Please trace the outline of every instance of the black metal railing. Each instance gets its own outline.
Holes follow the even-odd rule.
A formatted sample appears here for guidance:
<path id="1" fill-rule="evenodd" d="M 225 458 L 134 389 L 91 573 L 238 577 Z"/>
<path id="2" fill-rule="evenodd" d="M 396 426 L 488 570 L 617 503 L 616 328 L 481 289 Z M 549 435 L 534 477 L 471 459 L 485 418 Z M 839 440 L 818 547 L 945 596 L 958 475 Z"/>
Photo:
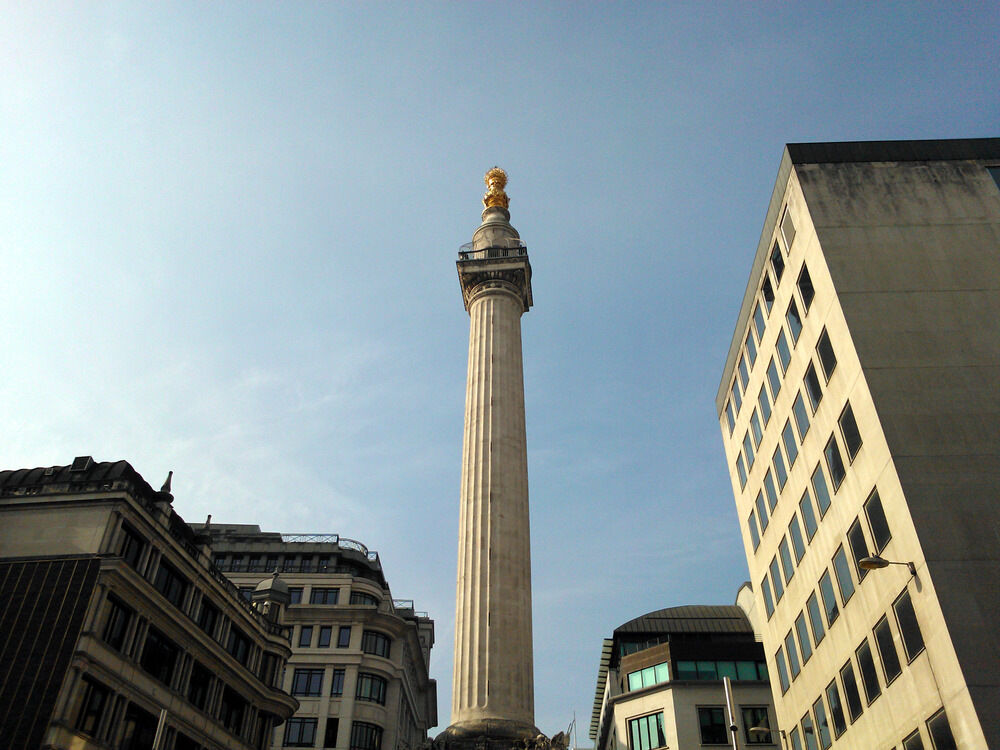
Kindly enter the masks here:
<path id="1" fill-rule="evenodd" d="M 516 238 L 509 238 L 506 243 L 497 244 L 482 248 L 475 248 L 472 242 L 463 244 L 459 250 L 459 261 L 522 257 L 527 256 L 527 248 L 524 242 Z"/>

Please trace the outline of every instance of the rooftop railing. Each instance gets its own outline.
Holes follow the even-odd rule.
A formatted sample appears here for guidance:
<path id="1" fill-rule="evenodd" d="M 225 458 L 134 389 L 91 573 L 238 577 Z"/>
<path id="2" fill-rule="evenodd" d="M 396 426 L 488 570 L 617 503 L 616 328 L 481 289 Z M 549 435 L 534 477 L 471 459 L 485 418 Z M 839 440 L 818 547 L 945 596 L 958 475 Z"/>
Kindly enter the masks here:
<path id="1" fill-rule="evenodd" d="M 497 244 L 484 248 L 475 249 L 472 242 L 463 244 L 459 250 L 459 261 L 522 257 L 527 255 L 527 248 L 524 242 L 517 238 L 507 238 L 506 241 L 501 241 Z"/>

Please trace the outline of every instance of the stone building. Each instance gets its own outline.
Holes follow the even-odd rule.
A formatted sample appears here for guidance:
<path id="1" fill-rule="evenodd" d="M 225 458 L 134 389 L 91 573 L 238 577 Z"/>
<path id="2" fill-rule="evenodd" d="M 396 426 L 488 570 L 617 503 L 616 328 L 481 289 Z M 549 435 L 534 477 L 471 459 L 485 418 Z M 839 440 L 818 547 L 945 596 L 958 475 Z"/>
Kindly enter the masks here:
<path id="1" fill-rule="evenodd" d="M 776 696 L 777 717 L 794 750 L 832 747 L 973 748 L 1000 747 L 1000 543 L 1000 428 L 1000 139 L 796 144 L 786 146 L 715 401 Z"/>
<path id="2" fill-rule="evenodd" d="M 95 462 L 90 456 L 77 458 L 71 465 L 0 472 L 0 634 L 0 747 L 60 750 L 149 750 L 156 740 L 158 750 L 259 750 L 268 747 L 273 728 L 292 716 L 298 702 L 281 690 L 279 680 L 291 651 L 288 629 L 281 625 L 281 584 L 267 581 L 251 606 L 212 564 L 206 537 L 197 535 L 172 508 L 168 484 L 158 493 L 126 462 Z"/>
<path id="3" fill-rule="evenodd" d="M 301 703 L 297 712 L 273 738 L 273 747 L 350 748 L 354 750 L 413 750 L 427 739 L 427 731 L 437 723 L 436 681 L 429 678 L 429 659 L 434 640 L 434 623 L 425 612 L 417 612 L 411 600 L 393 600 L 377 554 L 358 542 L 330 534 L 292 535 L 261 531 L 260 526 L 212 523 L 193 526 L 197 532 L 211 539 L 215 565 L 249 598 L 258 582 L 277 569 L 289 587 L 290 603 L 283 621 L 292 628 L 292 652 L 282 686 Z"/>
<path id="4" fill-rule="evenodd" d="M 652 750 L 659 747 L 682 748 L 730 744 L 731 737 L 724 678 L 730 677 L 738 737 L 741 746 L 771 748 L 779 746 L 778 732 L 768 730 L 776 725 L 763 648 L 755 639 L 753 626 L 739 606 L 681 606 L 651 612 L 620 625 L 603 644 L 590 727 L 595 750 Z"/>

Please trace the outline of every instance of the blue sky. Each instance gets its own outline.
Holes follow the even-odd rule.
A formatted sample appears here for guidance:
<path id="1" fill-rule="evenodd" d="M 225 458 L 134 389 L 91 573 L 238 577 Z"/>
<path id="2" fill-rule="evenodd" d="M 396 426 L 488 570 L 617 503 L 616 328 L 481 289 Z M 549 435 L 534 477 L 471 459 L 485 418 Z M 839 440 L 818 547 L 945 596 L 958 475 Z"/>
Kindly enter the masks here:
<path id="1" fill-rule="evenodd" d="M 497 163 L 508 171 L 512 221 L 530 247 L 535 307 L 522 319 L 532 514 L 537 724 L 548 734 L 564 729 L 575 712 L 585 740 L 601 642 L 621 622 L 666 605 L 732 602 L 746 568 L 713 402 L 784 142 L 996 136 L 1000 113 L 996 81 L 1000 6 L 993 3 L 723 3 L 603 4 L 67 3 L 5 3 L 0 31 L 0 429 L 0 469 L 67 463 L 76 455 L 128 460 L 156 487 L 172 468 L 177 510 L 190 521 L 250 522 L 285 532 L 337 532 L 379 551 L 395 597 L 414 599 L 438 624 L 431 672 L 439 681 L 440 727 L 448 725 L 461 438 L 468 327 L 455 271 L 456 252 L 479 224 L 484 170 Z"/>

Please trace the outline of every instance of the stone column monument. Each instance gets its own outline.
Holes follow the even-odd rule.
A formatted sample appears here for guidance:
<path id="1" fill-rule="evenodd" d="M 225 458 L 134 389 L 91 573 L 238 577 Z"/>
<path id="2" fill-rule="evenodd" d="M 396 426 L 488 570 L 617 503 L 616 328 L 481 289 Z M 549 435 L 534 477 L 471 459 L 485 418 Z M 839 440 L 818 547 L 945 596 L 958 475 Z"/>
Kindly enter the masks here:
<path id="1" fill-rule="evenodd" d="M 548 744 L 534 724 L 533 666 L 529 515 L 522 357 L 520 318 L 532 305 L 531 268 L 524 243 L 509 222 L 509 200 L 504 191 L 507 175 L 496 166 L 487 172 L 482 222 L 470 243 L 461 248 L 457 264 L 465 308 L 471 316 L 461 485 L 453 691 L 451 725 L 436 738 L 436 746 L 504 749 Z"/>

